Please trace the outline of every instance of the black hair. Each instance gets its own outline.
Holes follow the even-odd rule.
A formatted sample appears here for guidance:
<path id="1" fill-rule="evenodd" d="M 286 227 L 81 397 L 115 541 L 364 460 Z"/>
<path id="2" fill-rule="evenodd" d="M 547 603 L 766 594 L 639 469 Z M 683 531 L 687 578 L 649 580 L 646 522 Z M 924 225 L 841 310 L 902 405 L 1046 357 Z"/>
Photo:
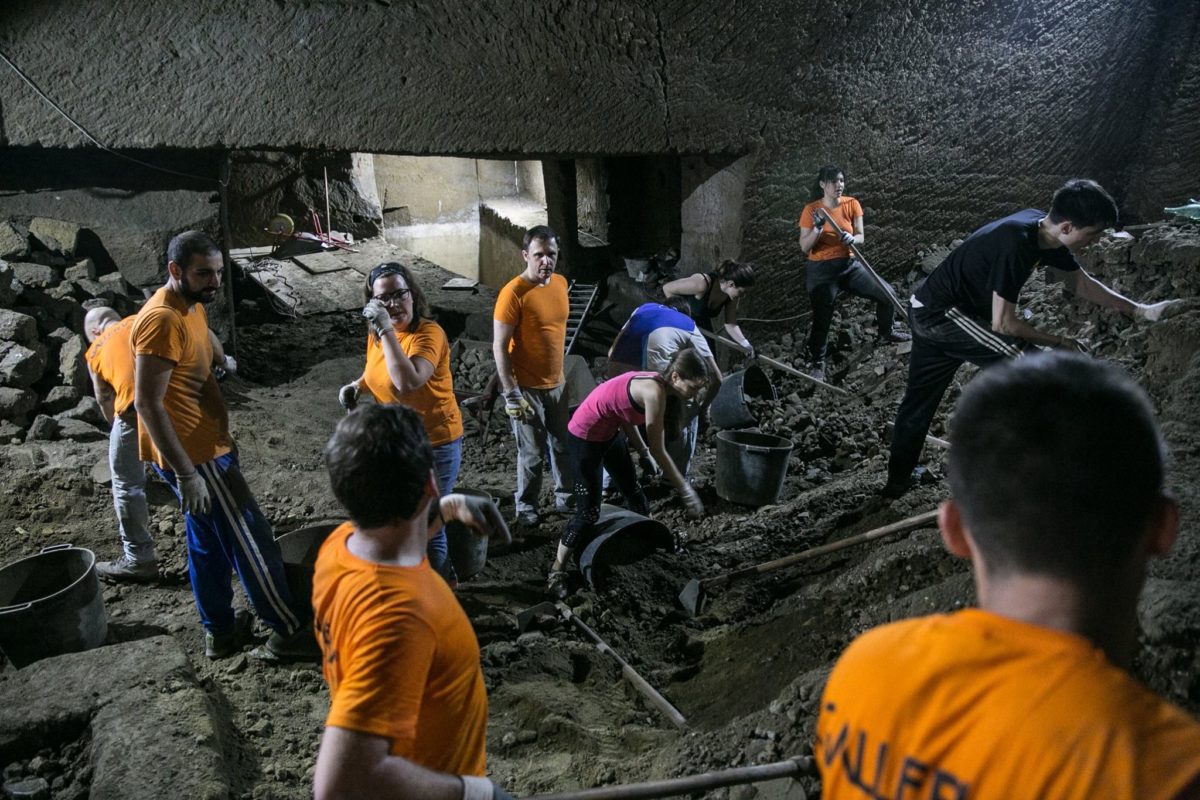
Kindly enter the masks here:
<path id="1" fill-rule="evenodd" d="M 691 317 L 691 307 L 686 296 L 673 296 L 671 297 L 664 297 L 657 301 L 662 305 Z"/>
<path id="2" fill-rule="evenodd" d="M 1058 352 L 1029 356 L 985 370 L 964 390 L 951 422 L 948 483 L 991 575 L 1032 574 L 1054 575 L 1085 586 L 1102 587 L 1128 563 L 1147 524 L 1155 517 L 1163 490 L 1165 451 L 1147 396 L 1120 368 L 1077 354 Z"/>
<path id="3" fill-rule="evenodd" d="M 167 259 L 176 263 L 182 270 L 190 266 L 194 256 L 199 255 L 203 257 L 221 253 L 220 248 L 209 234 L 198 230 L 189 230 L 178 234 L 171 239 L 167 248 Z"/>
<path id="4" fill-rule="evenodd" d="M 813 200 L 822 199 L 824 192 L 821 183 L 836 180 L 839 174 L 845 177 L 845 172 L 840 166 L 833 164 L 826 164 L 819 168 L 816 178 L 811 189 Z"/>
<path id="5" fill-rule="evenodd" d="M 555 245 L 561 247 L 558 235 L 553 229 L 546 225 L 539 225 L 528 229 L 524 235 L 522 249 L 527 252 L 531 243 L 536 239 L 542 239 L 548 241 L 553 241 Z"/>
<path id="6" fill-rule="evenodd" d="M 1105 228 L 1114 227 L 1118 219 L 1118 211 L 1116 203 L 1109 193 L 1095 181 L 1077 178 L 1069 180 L 1058 189 L 1053 196 L 1049 217 L 1050 221 L 1055 224 L 1067 221 L 1077 228 L 1088 228 L 1098 226 Z"/>
<path id="7" fill-rule="evenodd" d="M 689 344 L 677 350 L 659 373 L 657 379 L 664 385 L 668 384 L 672 373 L 676 373 L 681 379 L 689 381 L 708 378 L 709 372 L 707 361 Z M 666 393 L 663 421 L 664 429 L 664 438 L 669 441 L 677 439 L 682 430 L 683 399 L 671 392 Z"/>
<path id="8" fill-rule="evenodd" d="M 398 262 L 384 262 L 372 269 L 367 278 L 365 288 L 365 301 L 370 301 L 374 295 L 373 284 L 379 278 L 397 274 L 403 278 L 412 298 L 412 318 L 408 326 L 409 333 L 415 331 L 423 319 L 430 317 L 428 302 L 419 285 L 413 277 L 408 267 Z"/>
<path id="9" fill-rule="evenodd" d="M 748 263 L 726 259 L 717 269 L 718 279 L 732 282 L 737 288 L 751 288 L 755 283 L 754 267 Z"/>
<path id="10" fill-rule="evenodd" d="M 339 422 L 325 449 L 325 459 L 333 493 L 358 528 L 371 528 L 414 518 L 433 464 L 432 449 L 419 415 L 408 406 L 371 404 L 360 407 Z"/>

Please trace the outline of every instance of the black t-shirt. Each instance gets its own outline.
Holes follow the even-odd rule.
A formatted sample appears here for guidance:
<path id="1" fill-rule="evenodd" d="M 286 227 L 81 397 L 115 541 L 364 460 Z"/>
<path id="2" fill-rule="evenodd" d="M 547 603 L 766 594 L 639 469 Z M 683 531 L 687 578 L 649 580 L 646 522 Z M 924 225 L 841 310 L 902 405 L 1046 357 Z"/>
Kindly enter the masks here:
<path id="1" fill-rule="evenodd" d="M 1067 247 L 1044 250 L 1038 248 L 1038 223 L 1047 213 L 1036 209 L 1026 209 L 991 223 L 974 232 L 937 267 L 915 294 L 915 298 L 923 307 L 916 312 L 923 317 L 955 307 L 979 319 L 990 320 L 992 315 L 992 292 L 1013 303 L 1017 304 L 1020 291 L 1036 266 L 1051 266 L 1064 271 L 1075 271 L 1081 267 Z"/>

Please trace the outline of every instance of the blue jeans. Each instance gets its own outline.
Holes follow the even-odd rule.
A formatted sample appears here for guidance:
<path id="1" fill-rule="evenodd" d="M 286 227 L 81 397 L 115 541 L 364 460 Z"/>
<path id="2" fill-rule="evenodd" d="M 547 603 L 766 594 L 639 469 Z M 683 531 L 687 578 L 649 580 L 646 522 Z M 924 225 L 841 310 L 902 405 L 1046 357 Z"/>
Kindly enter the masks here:
<path id="1" fill-rule="evenodd" d="M 451 442 L 433 447 L 433 468 L 438 484 L 439 496 L 444 496 L 453 492 L 461 464 L 462 442 L 461 437 Z M 447 537 L 444 526 L 435 536 L 430 539 L 427 548 L 427 554 L 432 568 L 449 579 L 454 578 L 453 565 L 449 562 Z"/>
<path id="2" fill-rule="evenodd" d="M 235 628 L 230 570 L 234 569 L 256 613 L 269 627 L 283 635 L 290 635 L 311 620 L 311 598 L 293 598 L 286 581 L 282 557 L 269 523 L 259 508 L 240 472 L 236 453 L 232 452 L 195 467 L 205 482 L 211 499 L 211 508 L 207 514 L 185 514 L 188 544 L 189 574 L 197 608 L 203 625 L 208 632 L 219 635 L 232 633 Z M 181 499 L 174 472 L 154 467 Z"/>

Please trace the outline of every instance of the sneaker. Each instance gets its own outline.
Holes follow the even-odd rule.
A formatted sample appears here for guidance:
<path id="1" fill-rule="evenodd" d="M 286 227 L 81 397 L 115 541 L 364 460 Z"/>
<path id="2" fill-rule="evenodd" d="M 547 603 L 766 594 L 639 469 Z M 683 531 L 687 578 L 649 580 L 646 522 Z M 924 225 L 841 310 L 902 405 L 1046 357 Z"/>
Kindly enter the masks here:
<path id="1" fill-rule="evenodd" d="M 247 611 L 239 609 L 235 613 L 234 630 L 227 634 L 215 634 L 211 632 L 206 632 L 205 641 L 205 656 L 211 660 L 217 660 L 231 656 L 240 651 L 244 645 L 250 642 L 251 638 L 252 618 Z"/>
<path id="2" fill-rule="evenodd" d="M 881 332 L 878 336 L 878 341 L 882 343 L 899 343 L 913 340 L 910 333 L 894 329 L 885 333 Z"/>
<path id="3" fill-rule="evenodd" d="M 101 580 L 112 583 L 119 582 L 133 582 L 137 583 L 154 581 L 159 577 L 157 560 L 137 562 L 123 554 L 115 561 L 103 561 L 95 563 L 95 568 L 97 575 Z"/>
<path id="4" fill-rule="evenodd" d="M 272 632 L 266 643 L 250 651 L 249 656 L 258 660 L 273 663 L 288 663 L 300 661 L 316 662 L 321 660 L 321 653 L 312 628 L 307 625 L 288 635 Z"/>
<path id="5" fill-rule="evenodd" d="M 809 376 L 818 381 L 825 382 L 826 380 L 825 364 L 824 360 L 820 360 L 811 362 L 807 371 Z"/>
<path id="6" fill-rule="evenodd" d="M 517 525 L 527 528 L 536 528 L 540 523 L 540 515 L 534 510 L 518 511 L 514 520 Z"/>
<path id="7" fill-rule="evenodd" d="M 564 600 L 569 596 L 568 577 L 566 570 L 554 570 L 552 569 L 548 575 L 547 586 L 547 591 L 549 595 L 557 600 Z"/>

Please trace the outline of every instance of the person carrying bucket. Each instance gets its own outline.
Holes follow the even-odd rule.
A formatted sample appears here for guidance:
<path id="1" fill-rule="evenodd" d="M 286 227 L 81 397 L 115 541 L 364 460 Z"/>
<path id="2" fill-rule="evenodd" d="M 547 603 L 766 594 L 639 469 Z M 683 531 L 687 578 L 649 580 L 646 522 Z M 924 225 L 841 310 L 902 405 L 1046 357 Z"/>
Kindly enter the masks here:
<path id="1" fill-rule="evenodd" d="M 681 496 L 689 518 L 697 519 L 705 513 L 702 501 L 666 452 L 665 440 L 678 435 L 682 404 L 697 395 L 708 383 L 708 367 L 697 351 L 689 347 L 678 350 L 662 372 L 629 372 L 606 381 L 592 391 L 575 412 L 568 425 L 567 447 L 575 477 L 575 511 L 564 532 L 548 576 L 547 589 L 552 596 L 562 600 L 569 594 L 566 568 L 567 560 L 581 538 L 599 519 L 602 494 L 602 466 L 613 477 L 632 510 L 641 514 L 648 514 L 648 504 L 639 484 L 626 444 L 627 440 L 642 442 L 637 426 L 645 424 L 651 455 Z"/>
<path id="2" fill-rule="evenodd" d="M 407 267 L 397 262 L 386 262 L 375 267 L 368 276 L 365 294 L 367 302 L 362 312 L 369 324 L 366 362 L 362 376 L 340 389 L 339 401 L 348 411 L 354 408 L 360 393 L 364 388 L 377 402 L 408 405 L 420 415 L 433 449 L 434 469 L 441 494 L 453 492 L 461 463 L 463 423 L 454 392 L 449 358 L 450 346 L 444 330 L 429 317 L 429 309 L 423 292 Z M 453 587 L 457 582 L 454 567 L 448 556 L 447 536 L 443 527 L 428 543 L 430 563 Z"/>

